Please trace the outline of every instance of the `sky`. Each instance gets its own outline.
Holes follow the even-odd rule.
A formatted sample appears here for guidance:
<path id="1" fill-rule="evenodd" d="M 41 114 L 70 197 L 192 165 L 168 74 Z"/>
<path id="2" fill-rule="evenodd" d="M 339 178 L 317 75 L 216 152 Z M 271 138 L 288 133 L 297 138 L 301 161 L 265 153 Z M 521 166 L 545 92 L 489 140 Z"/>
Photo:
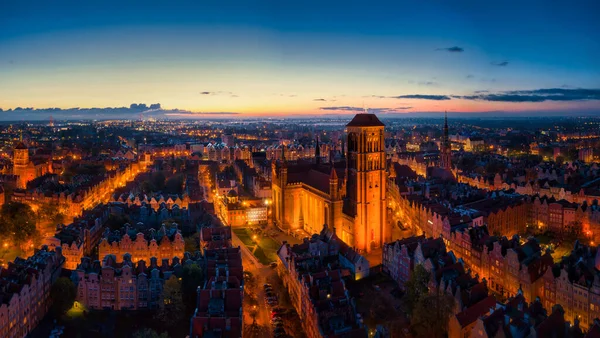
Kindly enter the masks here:
<path id="1" fill-rule="evenodd" d="M 128 107 L 132 103 L 160 103 L 163 108 L 208 113 L 236 113 L 242 115 L 346 114 L 367 109 L 376 113 L 457 112 L 564 112 L 568 115 L 600 110 L 600 1 L 459 1 L 311 1 L 252 0 L 152 1 L 52 1 L 2 0 L 0 4 L 0 108 L 5 110 L 17 108 Z"/>

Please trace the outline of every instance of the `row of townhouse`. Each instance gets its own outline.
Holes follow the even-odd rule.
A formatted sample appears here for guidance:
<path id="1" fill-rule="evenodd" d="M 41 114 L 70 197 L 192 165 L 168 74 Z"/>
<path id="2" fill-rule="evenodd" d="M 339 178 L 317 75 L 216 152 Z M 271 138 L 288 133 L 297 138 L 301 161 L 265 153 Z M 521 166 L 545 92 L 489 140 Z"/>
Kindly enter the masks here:
<path id="1" fill-rule="evenodd" d="M 71 278 L 76 287 L 76 300 L 89 309 L 130 310 L 155 309 L 162 305 L 162 293 L 164 282 L 171 278 L 181 278 L 184 266 L 190 264 L 200 264 L 201 256 L 187 253 L 180 259 L 176 256 L 172 260 L 163 259 L 160 264 L 156 257 L 150 258 L 148 264 L 144 259 L 134 263 L 130 254 L 124 254 L 119 263 L 114 255 L 108 255 L 101 261 L 93 261 L 88 257 L 84 257 L 76 269 L 72 271 Z"/>
<path id="2" fill-rule="evenodd" d="M 205 275 L 205 284 L 198 286 L 196 309 L 190 321 L 190 338 L 211 337 L 234 338 L 241 338 L 244 329 L 243 310 L 242 306 L 244 290 L 243 268 L 240 247 L 231 247 L 231 227 L 208 227 L 201 230 L 200 239 L 201 249 L 203 253 L 203 271 Z"/>
<path id="3" fill-rule="evenodd" d="M 98 246 L 98 251 L 99 257 L 104 257 L 110 255 L 116 256 L 119 263 L 124 254 L 131 254 L 133 263 L 142 260 L 149 261 L 151 257 L 155 257 L 160 260 L 167 259 L 169 260 L 175 257 L 183 258 L 185 250 L 185 245 L 183 237 L 177 226 L 173 227 L 167 229 L 165 225 L 161 226 L 157 231 L 152 228 L 142 232 L 136 231 L 127 224 L 120 230 L 110 231 L 107 227 Z"/>
<path id="4" fill-rule="evenodd" d="M 538 281 L 534 289 L 541 287 L 544 279 L 539 274 L 538 266 L 528 253 L 536 252 L 535 243 L 531 242 L 522 245 L 506 248 L 506 265 L 493 269 L 494 276 L 480 278 L 480 273 L 473 274 L 473 269 L 467 269 L 466 264 L 456 257 L 452 251 L 446 251 L 448 242 L 441 238 L 434 239 L 423 236 L 415 236 L 386 244 L 383 251 L 383 271 L 388 273 L 402 288 L 407 283 L 416 265 L 422 265 L 430 274 L 429 289 L 431 293 L 442 292 L 453 297 L 455 306 L 448 323 L 448 338 L 521 337 L 547 337 L 555 334 L 559 337 L 583 337 L 583 329 L 589 325 L 579 317 L 569 314 L 570 308 L 543 300 L 539 295 L 532 298 L 532 288 L 523 285 L 527 279 L 526 274 L 535 273 Z M 507 270 L 502 278 L 503 284 L 522 285 L 514 294 L 504 293 L 510 296 L 505 302 L 499 301 L 495 295 L 488 293 L 498 286 L 489 279 L 499 278 L 499 270 Z M 495 255 L 502 255 L 502 250 L 498 251 L 496 244 L 489 260 L 492 266 L 498 266 Z M 474 242 L 480 242 L 481 234 L 471 234 Z M 526 273 L 521 274 L 511 269 L 516 266 Z M 593 337 L 591 329 L 586 337 Z M 529 268 L 527 264 L 533 265 L 534 269 Z M 484 267 L 481 271 L 485 271 L 489 267 Z"/>
<path id="5" fill-rule="evenodd" d="M 19 338 L 26 337 L 44 317 L 50 306 L 50 290 L 52 285 L 60 275 L 64 261 L 60 246 L 52 252 L 45 246 L 27 259 L 17 258 L 6 267 L 0 267 L 0 336 L 8 338 Z"/>
<path id="6" fill-rule="evenodd" d="M 55 193 L 44 191 L 40 188 L 35 188 L 27 190 L 15 191 L 10 199 L 13 201 L 28 204 L 35 210 L 44 205 L 56 205 L 59 211 L 64 214 L 67 218 L 72 219 L 83 215 L 84 211 L 92 209 L 99 204 L 108 202 L 111 198 L 111 195 L 117 187 L 123 186 L 134 179 L 137 174 L 146 170 L 147 166 L 140 162 L 135 161 L 122 165 L 117 169 L 107 172 L 106 175 L 88 178 L 84 178 L 82 183 L 75 187 L 71 187 L 60 193 Z"/>
<path id="7" fill-rule="evenodd" d="M 565 319 L 573 323 L 578 322 L 582 328 L 587 328 L 594 323 L 594 318 L 600 318 L 600 251 L 598 247 L 589 247 L 576 242 L 571 254 L 559 262 L 555 262 L 549 252 L 543 250 L 534 238 L 524 241 L 516 236 L 510 239 L 490 235 L 486 227 L 475 227 L 468 225 L 458 225 L 452 229 L 450 237 L 442 237 L 447 246 L 463 259 L 466 265 L 476 276 L 486 279 L 491 291 L 503 299 L 520 293 L 530 302 L 539 298 L 545 308 L 550 309 L 557 304 L 563 306 Z"/>
<path id="8" fill-rule="evenodd" d="M 368 274 L 369 266 L 367 261 L 350 248 L 335 235 L 335 230 L 325 226 L 321 233 L 292 246 L 285 242 L 278 251 L 279 262 L 277 270 L 289 292 L 292 303 L 300 317 L 305 332 L 308 338 L 327 337 L 367 337 L 367 330 L 356 311 L 355 305 L 346 288 L 346 279 L 360 279 Z"/>

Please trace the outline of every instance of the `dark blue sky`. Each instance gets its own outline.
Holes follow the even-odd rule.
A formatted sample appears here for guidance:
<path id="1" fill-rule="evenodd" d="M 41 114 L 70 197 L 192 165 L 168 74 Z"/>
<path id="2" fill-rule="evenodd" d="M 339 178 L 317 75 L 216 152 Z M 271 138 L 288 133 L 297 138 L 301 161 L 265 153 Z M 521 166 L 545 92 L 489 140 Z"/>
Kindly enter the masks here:
<path id="1" fill-rule="evenodd" d="M 160 102 L 167 106 L 193 110 L 236 111 L 244 113 L 296 113 L 357 107 L 363 104 L 384 109 L 414 111 L 433 111 L 447 109 L 451 111 L 597 109 L 600 96 L 600 1 L 388 1 L 384 2 L 342 1 L 4 1 L 0 2 L 0 75 L 0 109 L 21 106 L 118 106 L 135 101 Z M 539 89 L 564 89 L 548 94 Z M 449 99 L 431 99 L 434 94 Z"/>

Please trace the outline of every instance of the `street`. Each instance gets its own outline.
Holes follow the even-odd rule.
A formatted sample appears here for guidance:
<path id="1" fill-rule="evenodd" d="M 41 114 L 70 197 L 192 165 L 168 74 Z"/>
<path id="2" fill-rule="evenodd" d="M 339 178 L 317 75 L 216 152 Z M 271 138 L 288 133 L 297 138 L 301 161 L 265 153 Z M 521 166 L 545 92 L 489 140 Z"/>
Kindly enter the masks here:
<path id="1" fill-rule="evenodd" d="M 267 281 L 267 277 L 274 272 L 274 270 L 259 263 L 249 250 L 232 231 L 232 245 L 241 247 L 243 269 L 254 276 L 255 282 L 250 285 L 245 286 L 247 292 L 256 295 L 257 305 L 249 305 L 245 300 L 244 316 L 245 326 L 248 327 L 253 324 L 252 312 L 256 310 L 256 323 L 260 328 L 259 334 L 255 336 L 262 338 L 272 337 L 272 329 L 270 319 L 270 310 L 266 304 L 263 286 Z M 256 306 L 256 309 L 252 308 Z"/>

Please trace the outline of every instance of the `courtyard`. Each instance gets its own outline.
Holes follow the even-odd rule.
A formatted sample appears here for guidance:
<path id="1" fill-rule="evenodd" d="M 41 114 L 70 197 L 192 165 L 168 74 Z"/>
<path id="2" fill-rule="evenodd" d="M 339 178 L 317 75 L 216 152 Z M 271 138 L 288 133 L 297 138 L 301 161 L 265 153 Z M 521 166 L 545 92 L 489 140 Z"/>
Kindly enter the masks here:
<path id="1" fill-rule="evenodd" d="M 255 232 L 249 228 L 233 228 L 232 230 L 262 265 L 266 265 L 277 261 L 277 251 L 281 245 L 274 239 L 261 233 Z"/>

